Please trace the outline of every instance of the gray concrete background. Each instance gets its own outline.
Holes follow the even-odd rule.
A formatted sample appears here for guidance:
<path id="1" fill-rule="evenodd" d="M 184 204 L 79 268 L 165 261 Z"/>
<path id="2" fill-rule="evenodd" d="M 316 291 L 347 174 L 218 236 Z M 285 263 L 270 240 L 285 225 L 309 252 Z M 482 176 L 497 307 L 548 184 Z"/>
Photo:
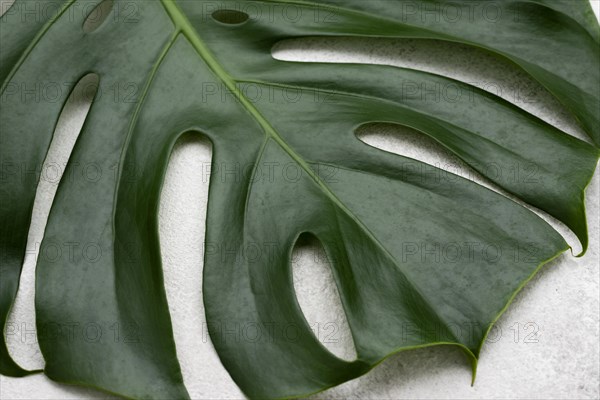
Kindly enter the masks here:
<path id="1" fill-rule="evenodd" d="M 475 386 L 470 386 L 470 369 L 463 355 L 455 348 L 439 347 L 403 352 L 392 356 L 365 376 L 314 396 L 320 399 L 354 398 L 359 399 L 501 399 L 595 399 L 600 397 L 599 299 L 599 219 L 600 177 L 597 173 L 586 194 L 591 247 L 585 257 L 577 259 L 567 252 L 547 265 L 525 288 L 498 322 L 482 352 Z M 160 217 L 161 248 L 167 289 L 178 351 L 186 384 L 193 399 L 236 399 L 244 397 L 220 363 L 207 335 L 201 294 L 202 246 L 204 235 L 208 181 L 196 173 L 209 167 L 212 152 L 205 141 L 187 138 L 179 142 L 172 156 L 163 190 Z M 461 46 L 414 40 L 345 40 L 311 39 L 281 44 L 274 53 L 277 58 L 301 61 L 355 62 L 397 65 L 430 71 L 462 80 L 496 93 L 579 138 L 586 138 L 560 105 L 539 86 L 513 67 L 478 51 Z M 315 256 L 321 250 L 313 244 L 297 248 L 294 264 L 294 281 L 299 300 L 318 337 L 334 354 L 351 359 L 354 350 L 328 265 Z M 11 355 L 26 368 L 43 368 L 44 362 L 35 338 L 33 297 L 35 259 L 58 178 L 54 175 L 40 182 L 20 291 L 10 319 L 25 335 L 8 337 Z M 470 177 L 481 183 L 462 163 L 407 129 L 377 126 L 363 132 L 364 140 L 378 147 L 412 157 Z M 5 399 L 98 399 L 109 397 L 100 392 L 57 384 L 40 375 L 19 379 L 0 377 L 0 398 Z M 46 164 L 64 165 L 90 105 L 81 99 L 70 105 L 63 115 Z M 579 244 L 572 234 L 553 218 L 543 215 L 578 250 Z M 592 0 L 596 14 L 600 15 L 600 1 Z M 527 101 L 517 98 L 516 93 L 527 93 Z"/>

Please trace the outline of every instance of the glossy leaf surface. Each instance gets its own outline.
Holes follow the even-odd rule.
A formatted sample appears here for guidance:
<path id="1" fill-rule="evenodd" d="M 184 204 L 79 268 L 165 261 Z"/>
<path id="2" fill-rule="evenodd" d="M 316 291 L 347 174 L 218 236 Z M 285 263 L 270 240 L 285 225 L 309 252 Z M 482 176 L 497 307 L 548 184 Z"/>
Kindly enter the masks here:
<path id="1" fill-rule="evenodd" d="M 0 151 L 3 173 L 0 208 L 2 264 L 0 317 L 4 324 L 17 291 L 37 182 L 35 174 L 22 173 L 20 168 L 42 166 L 61 109 L 79 79 L 91 72 L 99 75 L 100 87 L 69 161 L 69 169 L 92 164 L 104 171 L 117 170 L 113 180 L 62 179 L 56 195 L 42 244 L 93 243 L 96 251 L 54 261 L 40 256 L 36 274 L 36 312 L 40 346 L 47 364 L 44 371 L 53 380 L 90 386 L 133 398 L 187 398 L 177 357 L 163 283 L 157 221 L 161 186 L 172 146 L 183 133 L 194 132 L 211 140 L 216 171 L 211 179 L 208 209 L 203 293 L 211 338 L 226 369 L 249 398 L 275 398 L 306 395 L 354 379 L 399 350 L 448 343 L 462 348 L 474 367 L 487 331 L 540 266 L 569 248 L 564 239 L 535 213 L 507 198 L 464 178 L 444 179 L 437 168 L 371 147 L 355 137 L 357 128 L 376 121 L 408 126 L 435 140 L 499 187 L 566 224 L 587 248 L 584 192 L 598 161 L 600 62 L 598 25 L 588 3 L 566 0 L 504 1 L 494 25 L 482 15 L 450 21 L 446 18 L 423 19 L 403 2 L 386 0 L 254 1 L 155 0 L 115 1 L 108 17 L 98 26 L 85 25 L 89 14 L 100 1 L 18 0 L 0 21 L 2 98 Z M 273 59 L 270 49 L 281 40 L 316 36 L 436 39 L 476 46 L 515 63 L 550 91 L 575 116 L 590 138 L 590 144 L 572 137 L 498 97 L 461 82 L 424 72 L 387 66 L 283 62 Z M 307 232 L 320 239 L 328 256 L 358 355 L 351 363 L 335 357 L 315 338 L 298 304 L 292 281 L 290 255 L 297 238 Z M 131 330 L 128 340 L 71 338 L 65 327 L 89 322 Z M 25 95 L 20 88 L 55 82 L 69 83 L 52 102 Z M 0 354 L 0 372 L 14 377 L 28 374 L 11 359 L 3 339 Z M 515 179 L 486 167 L 492 164 L 503 170 L 535 168 L 535 180 Z M 427 87 L 451 88 L 465 95 L 451 101 L 431 99 Z M 226 332 L 254 328 L 269 333 L 256 340 L 231 338 Z M 54 10 L 24 19 L 22 10 L 41 6 Z M 441 12 L 442 0 L 411 1 Z M 467 14 L 474 3 L 465 0 L 451 2 Z M 248 256 L 247 248 L 259 245 L 262 257 Z M 432 256 L 427 250 L 439 246 L 447 250 Z"/>

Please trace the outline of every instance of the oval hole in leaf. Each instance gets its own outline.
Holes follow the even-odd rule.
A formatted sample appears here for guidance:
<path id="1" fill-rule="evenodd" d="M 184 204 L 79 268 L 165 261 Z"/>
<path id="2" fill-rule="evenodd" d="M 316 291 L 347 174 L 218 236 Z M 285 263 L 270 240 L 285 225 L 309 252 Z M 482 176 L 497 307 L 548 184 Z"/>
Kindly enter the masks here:
<path id="1" fill-rule="evenodd" d="M 72 90 L 64 105 L 55 128 L 54 134 L 45 160 L 40 170 L 35 171 L 40 174 L 34 203 L 26 250 L 26 254 L 20 279 L 19 289 L 9 316 L 7 325 L 16 328 L 17 335 L 7 335 L 7 342 L 9 350 L 16 362 L 27 369 L 38 369 L 44 367 L 44 360 L 41 354 L 35 332 L 36 323 L 35 314 L 35 280 L 36 260 L 47 255 L 40 253 L 40 246 L 53 200 L 75 144 L 84 124 L 99 86 L 99 76 L 93 72 L 81 78 Z"/>
<path id="2" fill-rule="evenodd" d="M 475 170 L 453 153 L 425 134 L 409 127 L 390 123 L 368 123 L 359 127 L 355 132 L 358 139 L 367 144 L 376 148 L 420 161 L 440 169 L 440 178 L 450 180 L 457 179 L 452 175 L 458 175 L 507 197 L 534 212 L 552 226 L 573 248 L 574 255 L 581 251 L 581 244 L 575 234 L 562 222 L 545 212 L 523 201 L 492 182 Z"/>
<path id="3" fill-rule="evenodd" d="M 591 139 L 587 136 L 570 113 L 552 94 L 520 68 L 511 62 L 496 56 L 485 50 L 471 46 L 439 40 L 425 39 L 340 38 L 333 37 L 322 38 L 314 38 L 289 39 L 278 42 L 272 49 L 273 58 L 284 61 L 307 62 L 349 63 L 387 65 L 425 71 L 444 76 L 464 82 L 494 94 L 508 101 L 568 133 L 591 144 Z"/>
<path id="4" fill-rule="evenodd" d="M 171 153 L 162 186 L 158 216 L 161 257 L 163 268 L 163 275 L 176 346 L 183 376 L 191 398 L 219 398 L 223 391 L 243 399 L 243 394 L 230 378 L 219 359 L 208 334 L 202 291 L 203 255 L 205 239 L 205 225 L 212 156 L 212 143 L 198 132 L 188 132 L 178 139 Z M 207 369 L 211 371 L 210 375 L 206 374 Z"/>
<path id="5" fill-rule="evenodd" d="M 236 25 L 243 23 L 249 19 L 249 15 L 241 11 L 224 9 L 215 11 L 212 15 L 213 18 L 218 21 L 225 24 Z"/>
<path id="6" fill-rule="evenodd" d="M 357 358 L 356 351 L 352 336 L 329 261 L 321 242 L 313 235 L 304 233 L 300 236 L 294 247 L 292 254 L 292 261 L 293 281 L 296 297 L 306 319 L 316 337 L 328 350 L 341 359 L 352 361 Z"/>
<path id="7" fill-rule="evenodd" d="M 90 33 L 96 31 L 105 21 L 111 12 L 113 8 L 114 4 L 114 0 L 104 0 L 93 9 L 84 21 L 83 28 L 84 33 Z"/>

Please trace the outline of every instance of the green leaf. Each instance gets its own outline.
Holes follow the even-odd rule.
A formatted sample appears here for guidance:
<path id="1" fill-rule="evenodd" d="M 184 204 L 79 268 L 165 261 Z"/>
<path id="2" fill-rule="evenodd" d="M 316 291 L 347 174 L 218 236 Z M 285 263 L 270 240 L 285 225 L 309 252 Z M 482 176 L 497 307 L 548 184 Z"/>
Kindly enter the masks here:
<path id="1" fill-rule="evenodd" d="M 1 257 L 0 318 L 4 325 L 17 291 L 37 183 L 36 174 L 26 172 L 42 166 L 64 103 L 77 82 L 88 73 L 98 74 L 101 86 L 71 155 L 67 170 L 55 197 L 41 247 L 79 245 L 97 252 L 54 260 L 40 256 L 36 272 L 36 309 L 39 343 L 46 362 L 44 373 L 55 381 L 95 387 L 130 398 L 187 398 L 175 348 L 160 262 L 157 212 L 162 182 L 173 144 L 183 133 L 192 132 L 208 137 L 214 148 L 214 164 L 225 172 L 211 178 L 207 225 L 203 294 L 211 339 L 225 367 L 242 390 L 252 398 L 293 397 L 320 391 L 362 375 L 390 355 L 401 350 L 444 344 L 460 346 L 475 368 L 485 335 L 517 293 L 545 263 L 569 248 L 565 240 L 535 213 L 505 197 L 461 177 L 441 178 L 437 168 L 371 147 L 355 137 L 357 128 L 376 121 L 407 126 L 435 140 L 494 184 L 568 225 L 587 249 L 584 191 L 598 162 L 600 61 L 598 25 L 587 2 L 566 0 L 506 1 L 497 6 L 499 14 L 485 14 L 467 0 L 451 2 L 464 16 L 455 20 L 440 17 L 449 3 L 431 0 L 407 2 L 385 0 L 241 1 L 165 0 L 115 0 L 110 16 L 98 26 L 85 22 L 100 1 L 18 0 L 0 21 L 1 135 Z M 478 47 L 517 65 L 545 87 L 574 115 L 596 146 L 574 138 L 500 98 L 466 84 L 429 73 L 387 66 L 282 62 L 272 58 L 270 49 L 281 40 L 311 36 L 439 39 Z M 301 310 L 293 288 L 290 261 L 291 249 L 303 232 L 320 239 L 328 256 L 357 352 L 357 359 L 349 363 L 334 356 L 314 336 Z M 69 334 L 70 330 L 91 323 L 136 332 L 116 340 Z M 4 338 L 0 347 L 0 372 L 13 377 L 29 374 L 10 358 Z M 107 172 L 118 165 L 115 179 L 92 180 L 71 173 L 88 164 Z M 254 326 L 270 333 L 259 340 L 234 340 L 225 332 Z M 427 87 L 451 87 L 466 95 L 452 101 L 430 99 Z M 533 167 L 535 180 L 513 179 L 510 174 L 494 174 L 489 165 L 505 170 Z M 54 83 L 68 83 L 53 101 L 27 92 Z M 246 247 L 259 244 L 269 257 L 245 257 Z M 437 245 L 449 250 L 441 257 L 426 255 Z"/>

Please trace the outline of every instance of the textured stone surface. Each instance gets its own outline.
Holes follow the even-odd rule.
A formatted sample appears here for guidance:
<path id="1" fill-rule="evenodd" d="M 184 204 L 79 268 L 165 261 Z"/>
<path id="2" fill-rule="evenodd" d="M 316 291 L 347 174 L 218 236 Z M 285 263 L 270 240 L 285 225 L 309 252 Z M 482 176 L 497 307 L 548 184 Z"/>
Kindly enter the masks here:
<path id="1" fill-rule="evenodd" d="M 445 398 L 578 399 L 599 397 L 599 230 L 600 175 L 597 175 L 586 193 L 591 246 L 585 257 L 578 259 L 567 253 L 547 265 L 526 287 L 499 321 L 483 349 L 476 386 L 470 387 L 470 370 L 463 355 L 454 348 L 440 347 L 404 352 L 392 356 L 365 376 L 314 396 L 323 399 L 346 398 L 390 399 Z M 201 287 L 202 259 L 208 186 L 207 174 L 212 151 L 206 141 L 184 137 L 179 143 L 172 156 L 163 190 L 160 214 L 162 250 L 167 290 L 174 323 L 175 337 L 186 383 L 193 399 L 236 399 L 244 397 L 221 365 L 207 334 L 203 309 Z M 312 39 L 282 44 L 275 52 L 276 57 L 290 60 L 379 63 L 423 69 L 469 82 L 498 94 L 578 137 L 584 137 L 573 121 L 545 91 L 511 66 L 478 51 L 460 46 L 414 40 L 390 41 Z M 20 292 L 9 321 L 18 331 L 8 337 L 11 352 L 17 361 L 27 368 L 43 368 L 43 359 L 35 340 L 33 298 L 35 258 L 57 181 L 54 171 L 61 171 L 71 149 L 88 106 L 83 100 L 70 105 L 62 120 L 47 163 L 58 167 L 49 170 L 39 187 Z M 318 244 L 310 243 L 296 248 L 294 260 L 294 281 L 300 302 L 319 339 L 339 357 L 352 358 L 354 350 L 328 265 L 319 255 Z M 428 162 L 480 181 L 456 159 L 413 132 L 386 126 L 375 126 L 363 132 L 363 140 L 379 147 Z M 5 399 L 85 399 L 108 398 L 101 392 L 56 384 L 41 375 L 20 379 L 0 377 L 0 398 Z M 574 236 L 552 218 L 542 215 L 565 236 L 576 251 L 580 247 Z M 600 1 L 592 0 L 598 15 Z"/>

